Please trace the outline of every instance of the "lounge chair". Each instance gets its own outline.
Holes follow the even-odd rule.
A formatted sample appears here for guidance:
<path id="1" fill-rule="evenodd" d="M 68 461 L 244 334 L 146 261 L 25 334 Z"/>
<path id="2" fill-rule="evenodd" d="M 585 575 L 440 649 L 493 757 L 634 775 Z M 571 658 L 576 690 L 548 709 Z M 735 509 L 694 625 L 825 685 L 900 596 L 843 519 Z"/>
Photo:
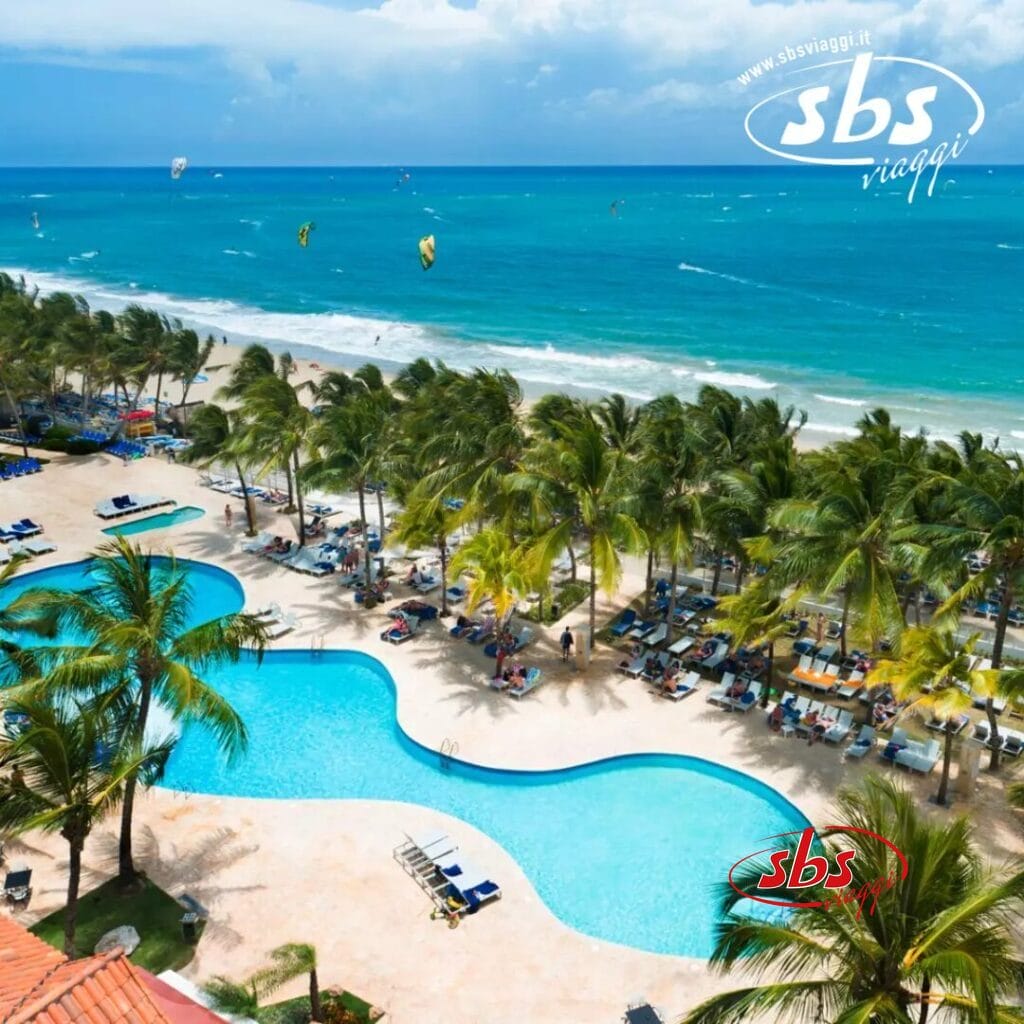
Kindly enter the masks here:
<path id="1" fill-rule="evenodd" d="M 847 758 L 861 758 L 874 748 L 876 740 L 876 734 L 873 726 L 862 725 L 857 737 L 853 743 L 847 748 L 845 753 Z"/>
<path id="2" fill-rule="evenodd" d="M 32 890 L 31 884 L 32 870 L 22 865 L 20 865 L 7 872 L 3 890 L 4 899 L 9 902 L 16 903 L 26 903 L 31 896 Z"/>
<path id="3" fill-rule="evenodd" d="M 644 636 L 641 642 L 650 647 L 654 647 L 661 643 L 667 638 L 668 632 L 668 627 L 666 623 L 661 623 L 652 631 Z"/>
<path id="4" fill-rule="evenodd" d="M 748 686 L 747 690 L 738 698 L 731 698 L 726 705 L 728 709 L 744 712 L 748 712 L 758 705 L 762 690 L 762 683 L 758 681 L 753 681 Z"/>
<path id="5" fill-rule="evenodd" d="M 696 638 L 691 636 L 687 636 L 679 639 L 669 646 L 668 650 L 670 654 L 680 657 L 689 651 L 696 643 Z"/>
<path id="6" fill-rule="evenodd" d="M 264 549 L 273 543 L 274 536 L 266 531 L 259 533 L 257 537 L 248 540 L 241 545 L 241 549 L 245 552 L 249 553 L 258 554 L 262 553 Z"/>
<path id="7" fill-rule="evenodd" d="M 272 640 L 279 639 L 293 631 L 297 624 L 296 618 L 291 615 L 283 615 L 278 619 L 265 626 L 265 632 L 268 638 Z"/>
<path id="8" fill-rule="evenodd" d="M 395 849 L 395 855 L 412 864 L 425 866 L 451 854 L 457 849 L 457 845 L 446 833 L 438 831 L 414 836 L 406 834 L 406 842 Z"/>
<path id="9" fill-rule="evenodd" d="M 519 698 L 529 693 L 533 690 L 540 686 L 543 681 L 543 673 L 538 667 L 528 669 L 524 682 L 517 686 L 510 686 L 506 692 L 511 696 Z"/>
<path id="10" fill-rule="evenodd" d="M 718 644 L 717 648 L 708 658 L 703 660 L 701 664 L 703 670 L 714 670 L 727 658 L 729 650 L 729 644 L 723 641 Z"/>
<path id="11" fill-rule="evenodd" d="M 958 735 L 970 723 L 970 717 L 965 712 L 955 716 L 951 723 L 951 731 L 954 736 Z M 936 717 L 932 717 L 925 725 L 929 730 L 945 734 L 947 727 L 947 720 Z"/>
<path id="12" fill-rule="evenodd" d="M 863 688 L 865 675 L 863 671 L 853 670 L 847 680 L 842 680 L 840 685 L 836 692 L 838 696 L 844 699 L 851 699 L 857 695 Z"/>
<path id="13" fill-rule="evenodd" d="M 719 684 L 707 694 L 706 699 L 709 703 L 713 703 L 725 706 L 725 701 L 731 699 L 726 697 L 727 692 L 734 684 L 736 680 L 735 673 L 726 673 Z"/>
<path id="14" fill-rule="evenodd" d="M 839 743 L 843 741 L 849 734 L 853 725 L 853 714 L 848 710 L 839 710 L 836 722 L 824 732 L 823 739 L 830 742 Z"/>
<path id="15" fill-rule="evenodd" d="M 611 634 L 616 637 L 622 637 L 632 627 L 636 620 L 637 616 L 635 610 L 631 609 L 626 609 L 622 614 L 619 620 L 610 627 Z"/>
<path id="16" fill-rule="evenodd" d="M 800 718 L 795 724 L 796 732 L 800 734 L 808 734 L 812 727 L 803 722 L 803 718 L 815 712 L 820 717 L 825 709 L 824 703 L 819 701 L 810 701 L 807 707 L 801 714 Z"/>
<path id="17" fill-rule="evenodd" d="M 896 752 L 894 762 L 907 768 L 911 771 L 916 771 L 926 774 L 930 773 L 941 758 L 942 746 L 938 740 L 933 739 L 925 743 L 910 740 L 905 747 Z"/>
<path id="18" fill-rule="evenodd" d="M 523 626 L 513 641 L 513 649 L 509 653 L 514 654 L 521 650 L 531 642 L 533 637 L 533 630 L 528 626 Z M 490 657 L 496 657 L 498 648 L 496 641 L 486 645 L 484 649 L 485 656 Z"/>
<path id="19" fill-rule="evenodd" d="M 658 689 L 661 696 L 674 701 L 678 701 L 693 693 L 699 688 L 701 681 L 700 673 L 691 669 L 682 679 L 676 679 L 675 689 L 668 689 L 663 686 Z"/>
<path id="20" fill-rule="evenodd" d="M 398 645 L 405 642 L 413 637 L 417 631 L 419 620 L 414 616 L 406 613 L 402 613 L 401 618 L 405 623 L 407 628 L 403 629 L 397 624 L 381 632 L 380 636 L 381 640 Z"/>
<path id="21" fill-rule="evenodd" d="M 446 884 L 445 895 L 453 911 L 459 914 L 475 910 L 484 903 L 501 898 L 501 888 L 482 872 L 459 855 L 454 854 L 449 857 L 436 861 L 436 866 Z"/>
<path id="22" fill-rule="evenodd" d="M 57 551 L 57 546 L 50 541 L 40 538 L 31 538 L 26 540 L 22 543 L 22 547 L 31 554 L 36 555 Z"/>
<path id="23" fill-rule="evenodd" d="M 655 630 L 658 625 L 658 621 L 647 620 L 636 623 L 633 628 L 628 631 L 628 638 L 636 640 L 641 640 Z"/>
<path id="24" fill-rule="evenodd" d="M 626 675 L 637 679 L 643 672 L 645 664 L 649 655 L 642 654 L 628 663 L 623 665 L 618 666 L 618 671 Z"/>
<path id="25" fill-rule="evenodd" d="M 662 677 L 669 664 L 671 656 L 666 652 L 661 652 L 653 657 L 653 664 L 648 667 L 648 662 L 652 655 L 645 656 L 643 668 L 639 674 L 649 681 L 654 681 Z"/>

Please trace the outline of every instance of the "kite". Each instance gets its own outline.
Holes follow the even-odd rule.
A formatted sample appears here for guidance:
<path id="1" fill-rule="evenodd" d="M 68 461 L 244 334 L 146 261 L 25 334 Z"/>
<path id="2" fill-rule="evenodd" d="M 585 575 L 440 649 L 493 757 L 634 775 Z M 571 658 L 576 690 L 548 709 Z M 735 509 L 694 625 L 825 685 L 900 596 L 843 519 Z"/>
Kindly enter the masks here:
<path id="1" fill-rule="evenodd" d="M 176 180 L 180 178 L 188 166 L 188 161 L 186 157 L 174 157 L 171 162 L 170 171 L 172 179 Z"/>
<path id="2" fill-rule="evenodd" d="M 418 246 L 421 265 L 424 271 L 429 270 L 433 265 L 435 261 L 435 252 L 436 250 L 435 239 L 433 235 L 427 235 L 420 239 Z"/>
<path id="3" fill-rule="evenodd" d="M 310 232 L 315 229 L 315 223 L 311 222 L 305 222 L 299 227 L 297 235 L 299 245 L 304 248 L 308 246 Z"/>

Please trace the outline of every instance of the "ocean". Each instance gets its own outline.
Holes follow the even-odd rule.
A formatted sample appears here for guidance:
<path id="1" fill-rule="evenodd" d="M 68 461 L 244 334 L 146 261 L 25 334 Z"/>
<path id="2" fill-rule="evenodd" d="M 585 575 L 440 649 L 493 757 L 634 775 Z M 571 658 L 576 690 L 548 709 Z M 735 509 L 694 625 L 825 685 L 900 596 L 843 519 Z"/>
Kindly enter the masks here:
<path id="1" fill-rule="evenodd" d="M 705 382 L 806 409 L 812 433 L 846 435 L 862 411 L 885 404 L 902 425 L 948 438 L 965 427 L 1005 441 L 1024 440 L 1024 291 L 1024 168 L 948 166 L 932 198 L 919 195 L 911 206 L 899 184 L 863 192 L 854 170 L 815 167 L 278 169 L 190 168 L 175 182 L 166 169 L 0 169 L 0 266 L 41 286 L 80 292 L 95 309 L 139 302 L 236 340 L 260 339 L 310 359 L 330 353 L 345 366 L 373 360 L 388 368 L 424 355 L 458 367 L 506 367 L 533 393 L 565 388 L 591 396 L 614 390 L 640 401 L 668 391 L 691 398 Z M 416 245 L 426 233 L 436 236 L 436 264 L 424 273 Z M 297 245 L 296 230 L 305 221 L 315 222 L 307 249 Z"/>

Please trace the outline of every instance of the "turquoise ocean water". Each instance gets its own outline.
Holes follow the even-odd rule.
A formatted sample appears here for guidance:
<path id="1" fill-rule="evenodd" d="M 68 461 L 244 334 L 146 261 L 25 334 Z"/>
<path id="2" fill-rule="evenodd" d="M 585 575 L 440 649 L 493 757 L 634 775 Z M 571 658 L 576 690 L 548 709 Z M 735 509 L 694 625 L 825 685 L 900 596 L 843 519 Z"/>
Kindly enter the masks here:
<path id="1" fill-rule="evenodd" d="M 860 410 L 886 403 L 904 425 L 946 436 L 966 426 L 1010 441 L 1024 439 L 1024 336 L 1020 328 L 1024 263 L 1024 167 L 953 168 L 933 196 L 907 204 L 905 187 L 864 192 L 852 171 L 826 168 L 684 168 L 408 169 L 408 181 L 395 169 L 190 169 L 175 183 L 164 169 L 0 170 L 0 267 L 22 271 L 42 287 L 79 290 L 96 307 L 141 301 L 238 340 L 260 338 L 313 359 L 327 349 L 346 365 L 370 358 L 387 365 L 427 354 L 460 367 L 507 366 L 533 391 L 574 386 L 592 393 L 614 389 L 641 400 L 667 390 L 690 397 L 702 383 L 717 383 L 754 397 L 771 395 L 809 410 L 811 426 L 827 435 L 847 433 Z M 417 262 L 417 240 L 429 232 L 437 239 L 437 263 L 425 274 Z M 317 225 L 306 250 L 296 244 L 296 228 L 309 219 Z"/>

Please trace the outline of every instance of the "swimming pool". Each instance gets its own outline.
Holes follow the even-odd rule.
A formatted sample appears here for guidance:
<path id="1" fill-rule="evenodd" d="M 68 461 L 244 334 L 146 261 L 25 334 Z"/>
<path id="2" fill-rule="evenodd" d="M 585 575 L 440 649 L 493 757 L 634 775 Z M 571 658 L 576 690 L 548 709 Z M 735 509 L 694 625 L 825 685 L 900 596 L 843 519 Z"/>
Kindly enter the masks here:
<path id="1" fill-rule="evenodd" d="M 654 952 L 707 958 L 713 948 L 718 893 L 732 863 L 757 849 L 762 838 L 807 826 L 798 810 L 773 789 L 745 775 L 699 759 L 663 754 L 624 756 L 560 771 L 522 772 L 487 769 L 456 761 L 442 769 L 438 754 L 413 742 L 396 723 L 394 682 L 379 661 L 356 651 L 268 651 L 261 667 L 252 656 L 218 671 L 211 679 L 241 714 L 251 736 L 248 754 L 230 765 L 224 762 L 212 737 L 200 728 L 186 728 L 169 763 L 162 785 L 198 793 L 284 799 L 343 798 L 409 802 L 432 807 L 468 822 L 501 844 L 523 869 L 543 901 L 560 920 L 587 935 Z M 191 562 L 186 564 L 202 578 L 193 584 L 195 622 L 241 608 L 243 591 L 233 576 L 213 566 Z M 16 577 L 14 587 L 43 584 L 79 589 L 88 584 L 87 562 Z"/>
<path id="2" fill-rule="evenodd" d="M 115 524 L 102 530 L 103 534 L 127 536 L 172 526 L 201 518 L 206 514 L 204 510 L 195 506 L 184 506 L 170 511 L 156 514 L 126 523 Z"/>

